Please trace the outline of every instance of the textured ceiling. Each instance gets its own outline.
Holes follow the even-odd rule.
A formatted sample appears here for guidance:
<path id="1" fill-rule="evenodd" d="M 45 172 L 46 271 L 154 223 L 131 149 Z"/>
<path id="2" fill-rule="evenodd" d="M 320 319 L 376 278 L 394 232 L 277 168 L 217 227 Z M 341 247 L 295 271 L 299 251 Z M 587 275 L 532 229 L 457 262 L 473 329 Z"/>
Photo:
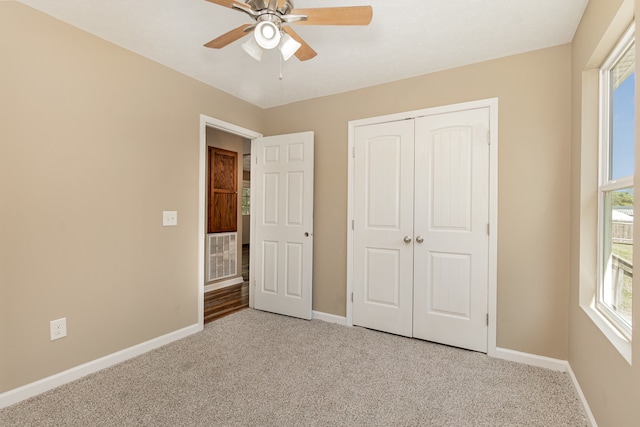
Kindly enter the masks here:
<path id="1" fill-rule="evenodd" d="M 255 61 L 241 49 L 241 40 L 219 50 L 204 48 L 203 44 L 244 23 L 253 22 L 245 14 L 201 0 L 21 0 L 21 2 L 95 35 L 167 66 L 260 107 L 266 108 L 365 87 L 510 55 L 567 43 L 572 39 L 588 0 L 330 0 L 295 0 L 296 8 L 373 5 L 373 20 L 369 26 L 346 27 L 330 26 L 298 26 L 294 29 L 319 55 L 302 63 L 295 58 L 282 63 L 283 80 L 279 79 L 279 53 L 275 50 L 265 52 L 261 62 Z"/>

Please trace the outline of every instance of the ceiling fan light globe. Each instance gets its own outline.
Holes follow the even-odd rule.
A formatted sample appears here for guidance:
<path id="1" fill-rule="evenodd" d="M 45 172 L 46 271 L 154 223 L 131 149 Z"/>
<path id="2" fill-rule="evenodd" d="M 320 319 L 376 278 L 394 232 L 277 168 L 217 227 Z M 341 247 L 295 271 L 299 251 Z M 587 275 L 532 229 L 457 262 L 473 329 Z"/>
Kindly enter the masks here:
<path id="1" fill-rule="evenodd" d="M 277 26 L 273 23 L 269 21 L 263 21 L 258 24 L 255 29 L 254 34 L 254 38 L 259 46 L 265 49 L 271 49 L 275 48 L 279 44 L 281 37 L 280 32 Z"/>
<path id="2" fill-rule="evenodd" d="M 298 42 L 289 35 L 285 33 L 282 37 L 279 47 L 284 60 L 286 61 L 291 58 L 300 47 L 301 47 L 301 43 Z"/>
<path id="3" fill-rule="evenodd" d="M 262 55 L 263 52 L 261 48 L 256 42 L 255 38 L 250 38 L 241 45 L 242 49 L 246 52 L 252 57 L 258 61 L 261 61 Z"/>
<path id="4" fill-rule="evenodd" d="M 275 35 L 275 31 L 272 26 L 268 26 L 266 25 L 261 27 L 261 34 L 265 39 L 272 40 Z"/>

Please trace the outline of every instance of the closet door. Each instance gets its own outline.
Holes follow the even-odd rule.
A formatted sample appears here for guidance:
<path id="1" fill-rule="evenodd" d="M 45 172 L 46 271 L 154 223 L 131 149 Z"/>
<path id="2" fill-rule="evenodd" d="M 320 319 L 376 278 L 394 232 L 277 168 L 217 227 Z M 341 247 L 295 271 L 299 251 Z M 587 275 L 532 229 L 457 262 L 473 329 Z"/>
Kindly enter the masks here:
<path id="1" fill-rule="evenodd" d="M 414 173 L 413 169 L 414 127 L 412 120 L 357 127 L 355 131 L 354 236 L 354 264 L 353 324 L 405 336 L 412 336 L 413 250 L 413 191 Z"/>
<path id="2" fill-rule="evenodd" d="M 483 352 L 487 351 L 488 332 L 486 319 L 488 290 L 489 158 L 489 107 L 416 118 L 415 165 L 415 219 L 413 325 L 413 337 Z"/>

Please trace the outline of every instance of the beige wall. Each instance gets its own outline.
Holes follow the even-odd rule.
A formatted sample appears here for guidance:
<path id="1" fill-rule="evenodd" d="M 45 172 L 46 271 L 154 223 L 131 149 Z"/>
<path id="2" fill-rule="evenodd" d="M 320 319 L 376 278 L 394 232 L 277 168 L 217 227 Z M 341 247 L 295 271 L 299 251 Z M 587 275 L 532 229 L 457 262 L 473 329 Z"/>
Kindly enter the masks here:
<path id="1" fill-rule="evenodd" d="M 217 129 L 208 127 L 206 130 L 207 145 L 213 147 L 235 152 L 238 154 L 237 164 L 238 178 L 237 227 L 237 273 L 235 277 L 242 276 L 242 249 L 244 229 L 245 226 L 242 215 L 241 196 L 243 177 L 243 152 L 244 138 L 240 136 Z M 210 282 L 206 284 L 211 284 L 231 279 L 233 276 Z M 207 264 L 205 259 L 205 270 Z"/>
<path id="2" fill-rule="evenodd" d="M 196 323 L 197 319 L 199 115 L 203 113 L 260 132 L 262 110 L 210 87 L 58 21 L 16 2 L 0 2 L 0 287 L 0 393 Z M 49 341 L 49 320 L 67 317 L 68 337 L 54 342 Z M 178 210 L 178 227 L 161 227 L 162 210 Z"/>
<path id="3" fill-rule="evenodd" d="M 596 248 L 595 239 L 597 235 L 596 211 L 597 165 L 597 119 L 582 122 L 583 108 L 589 108 L 597 113 L 588 97 L 582 97 L 583 83 L 583 71 L 599 66 L 610 48 L 632 20 L 635 0 L 591 0 L 574 39 L 572 50 L 572 124 L 571 167 L 571 272 L 569 334 L 569 361 L 599 426 L 637 426 L 640 422 L 640 385 L 638 317 L 640 298 L 634 298 L 635 328 L 632 347 L 633 365 L 628 364 L 579 305 L 580 286 L 593 286 L 596 275 Z M 634 279 L 634 295 L 640 295 L 637 275 Z M 634 262 L 639 264 L 640 258 L 636 250 Z M 639 231 L 636 226 L 635 241 L 640 238 Z M 638 152 L 636 148 L 636 170 L 638 170 Z M 637 174 L 635 186 L 639 186 Z"/>
<path id="4" fill-rule="evenodd" d="M 565 45 L 342 94 L 266 110 L 263 126 L 266 135 L 312 130 L 315 134 L 314 265 L 313 309 L 338 315 L 346 314 L 347 165 L 347 127 L 349 121 L 394 113 L 493 97 L 499 97 L 499 132 L 498 305 L 497 346 L 562 359 L 567 357 L 567 318 L 569 267 L 570 55 L 570 46 Z"/>

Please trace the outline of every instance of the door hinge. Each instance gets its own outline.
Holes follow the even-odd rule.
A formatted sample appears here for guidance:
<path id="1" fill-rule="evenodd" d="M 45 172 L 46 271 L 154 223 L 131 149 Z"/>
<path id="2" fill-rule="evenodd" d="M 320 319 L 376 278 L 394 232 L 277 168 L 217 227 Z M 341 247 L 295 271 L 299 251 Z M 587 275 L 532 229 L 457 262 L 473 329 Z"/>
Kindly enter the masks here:
<path id="1" fill-rule="evenodd" d="M 351 302 L 354 302 L 354 295 L 352 291 L 351 296 Z"/>
<path id="2" fill-rule="evenodd" d="M 489 315 L 487 312 L 486 317 L 486 325 L 489 326 Z"/>
<path id="3" fill-rule="evenodd" d="M 354 145 L 352 148 L 352 157 L 355 158 L 355 154 L 356 150 Z"/>
<path id="4" fill-rule="evenodd" d="M 354 227 L 354 221 L 353 219 L 351 223 L 352 229 L 352 230 L 356 229 Z"/>
<path id="5" fill-rule="evenodd" d="M 491 144 L 491 131 L 487 131 L 487 142 L 490 146 Z"/>
<path id="6" fill-rule="evenodd" d="M 487 223 L 487 235 L 490 236 L 490 223 Z"/>

